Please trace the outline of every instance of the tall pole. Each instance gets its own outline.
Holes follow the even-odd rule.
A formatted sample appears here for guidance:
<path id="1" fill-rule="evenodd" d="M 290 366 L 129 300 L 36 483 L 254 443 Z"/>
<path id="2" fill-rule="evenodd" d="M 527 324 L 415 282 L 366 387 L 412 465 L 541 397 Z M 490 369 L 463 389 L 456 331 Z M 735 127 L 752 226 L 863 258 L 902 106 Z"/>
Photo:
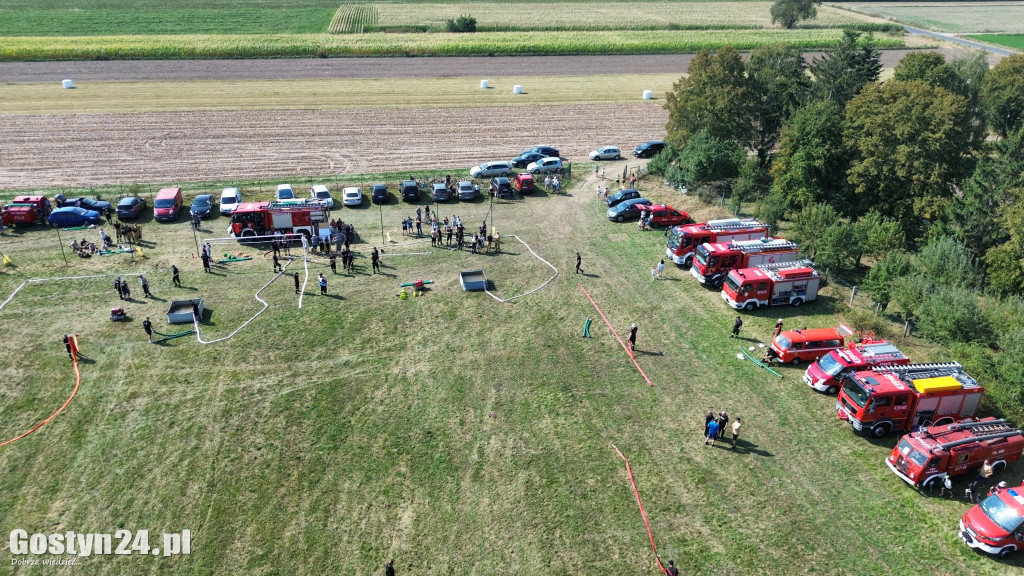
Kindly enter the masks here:
<path id="1" fill-rule="evenodd" d="M 195 225 L 193 220 L 193 225 L 192 225 L 197 252 L 196 255 L 198 258 L 201 254 L 201 251 L 199 246 L 198 237 L 198 233 Z"/>
<path id="2" fill-rule="evenodd" d="M 68 263 L 62 240 L 60 234 L 59 226 L 57 226 L 56 229 L 58 237 L 58 241 L 60 246 L 63 258 L 67 267 Z"/>
<path id="3" fill-rule="evenodd" d="M 378 203 L 379 210 L 380 214 L 381 234 L 382 238 L 382 250 L 386 245 L 385 236 L 383 223 L 382 204 Z"/>

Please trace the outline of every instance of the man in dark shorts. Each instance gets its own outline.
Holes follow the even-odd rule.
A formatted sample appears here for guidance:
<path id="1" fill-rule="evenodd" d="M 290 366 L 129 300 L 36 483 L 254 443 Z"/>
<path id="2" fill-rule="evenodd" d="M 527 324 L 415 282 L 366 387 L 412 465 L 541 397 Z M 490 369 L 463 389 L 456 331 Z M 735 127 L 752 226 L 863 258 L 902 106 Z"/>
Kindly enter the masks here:
<path id="1" fill-rule="evenodd" d="M 172 265 L 172 281 L 175 287 L 181 287 L 179 272 L 179 270 L 176 265 Z"/>
<path id="2" fill-rule="evenodd" d="M 582 273 L 583 273 L 583 269 L 581 267 L 581 256 L 579 252 L 577 252 L 576 255 L 576 267 L 575 271 L 577 274 Z"/>
<path id="3" fill-rule="evenodd" d="M 736 337 L 738 336 L 743 323 L 741 318 L 738 315 L 735 319 L 732 331 L 732 335 L 729 337 Z"/>
<path id="4" fill-rule="evenodd" d="M 152 324 L 149 317 L 146 317 L 142 324 L 143 327 L 147 335 L 149 342 L 153 344 L 152 335 L 153 333 L 152 328 Z"/>
<path id="5" fill-rule="evenodd" d="M 380 271 L 380 256 L 378 251 L 375 246 L 371 251 L 372 271 L 375 274 Z"/>
<path id="6" fill-rule="evenodd" d="M 295 288 L 295 293 L 299 295 L 300 287 L 299 278 L 299 274 L 296 272 L 293 276 Z"/>
<path id="7" fill-rule="evenodd" d="M 631 355 L 634 351 L 636 346 L 636 339 L 638 328 L 637 324 L 635 322 L 631 327 L 630 334 L 628 339 L 630 347 L 630 351 Z"/>

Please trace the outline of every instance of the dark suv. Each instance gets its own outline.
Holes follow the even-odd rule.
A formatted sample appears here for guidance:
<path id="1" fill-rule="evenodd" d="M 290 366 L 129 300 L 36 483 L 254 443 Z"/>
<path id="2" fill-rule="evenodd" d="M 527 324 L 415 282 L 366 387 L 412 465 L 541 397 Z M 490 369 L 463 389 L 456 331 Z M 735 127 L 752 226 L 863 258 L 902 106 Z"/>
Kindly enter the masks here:
<path id="1" fill-rule="evenodd" d="M 401 185 L 402 197 L 404 201 L 418 201 L 420 196 L 420 192 L 418 184 L 415 180 L 402 181 Z"/>
<path id="2" fill-rule="evenodd" d="M 634 149 L 633 153 L 636 158 L 651 158 L 663 150 L 665 146 L 665 141 L 649 141 L 639 145 Z"/>
<path id="3" fill-rule="evenodd" d="M 372 202 L 380 204 L 386 204 L 388 201 L 388 192 L 386 184 L 376 184 L 372 186 L 371 196 Z"/>
<path id="4" fill-rule="evenodd" d="M 512 196 L 512 184 L 508 177 L 498 177 L 491 179 L 489 187 L 491 196 L 493 197 L 504 198 Z"/>

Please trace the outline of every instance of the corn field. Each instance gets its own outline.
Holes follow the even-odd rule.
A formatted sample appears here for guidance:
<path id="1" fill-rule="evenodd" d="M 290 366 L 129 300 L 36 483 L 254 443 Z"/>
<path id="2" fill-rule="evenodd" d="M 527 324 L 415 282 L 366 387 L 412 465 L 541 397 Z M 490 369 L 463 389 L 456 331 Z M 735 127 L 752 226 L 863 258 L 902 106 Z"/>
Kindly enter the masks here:
<path id="1" fill-rule="evenodd" d="M 818 49 L 836 45 L 843 34 L 841 29 L 784 30 L 638 31 L 554 32 L 489 32 L 470 34 L 430 33 L 381 34 L 231 35 L 60 37 L 8 37 L 0 41 L 0 61 L 49 60 L 139 59 L 221 58 L 235 57 L 314 57 L 431 55 L 446 56 L 493 55 L 643 54 L 692 52 L 729 45 L 741 50 L 749 50 L 768 45 L 783 44 L 804 49 Z M 904 46 L 903 37 L 874 34 L 871 41 L 876 48 L 898 48 Z"/>
<path id="2" fill-rule="evenodd" d="M 347 5 L 343 4 L 335 14 L 328 28 L 328 34 L 359 34 L 377 29 L 379 17 L 379 12 L 376 7 L 367 5 Z"/>

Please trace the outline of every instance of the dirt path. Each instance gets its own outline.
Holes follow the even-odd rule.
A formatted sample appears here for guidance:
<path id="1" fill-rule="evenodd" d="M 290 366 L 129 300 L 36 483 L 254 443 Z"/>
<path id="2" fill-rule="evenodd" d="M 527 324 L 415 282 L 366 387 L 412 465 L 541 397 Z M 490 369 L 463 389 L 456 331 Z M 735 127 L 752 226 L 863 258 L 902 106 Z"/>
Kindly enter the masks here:
<path id="1" fill-rule="evenodd" d="M 527 75 L 563 75 L 684 73 L 693 57 L 692 53 L 673 55 L 493 57 L 353 58 L 313 59 L 118 61 L 30 62 L 0 62 L 0 82 L 59 82 L 67 77 L 77 81 L 211 80 L 434 77 L 455 76 L 477 77 Z M 887 68 L 893 67 L 909 50 L 882 51 L 882 63 Z M 942 49 L 948 58 L 957 52 L 951 49 Z M 806 53 L 809 58 L 819 53 Z"/>

